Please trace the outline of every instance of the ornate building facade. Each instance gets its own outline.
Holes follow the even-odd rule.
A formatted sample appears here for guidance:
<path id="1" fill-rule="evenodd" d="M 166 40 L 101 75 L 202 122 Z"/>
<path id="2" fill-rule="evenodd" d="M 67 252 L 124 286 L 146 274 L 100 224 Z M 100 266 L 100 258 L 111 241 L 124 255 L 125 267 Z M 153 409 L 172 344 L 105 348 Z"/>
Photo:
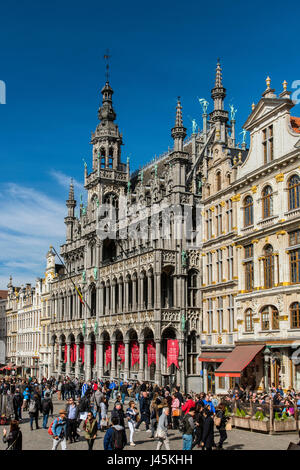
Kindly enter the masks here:
<path id="1" fill-rule="evenodd" d="M 300 180 L 299 163 L 300 121 L 289 114 L 293 104 L 285 82 L 283 91 L 277 97 L 267 78 L 267 88 L 245 123 L 244 129 L 250 133 L 250 149 L 246 148 L 245 138 L 240 146 L 235 143 L 235 109 L 231 106 L 230 117 L 224 106 L 226 91 L 223 85 L 221 68 L 218 62 L 212 91 L 213 111 L 207 115 L 207 102 L 203 99 L 203 129 L 197 132 L 193 122 L 193 134 L 186 139 L 186 130 L 183 125 L 181 104 L 178 98 L 174 128 L 171 132 L 175 147 L 158 159 L 146 165 L 138 172 L 130 174 L 129 160 L 124 164 L 121 157 L 122 135 L 119 131 L 112 102 L 113 91 L 108 81 L 102 89 L 102 103 L 98 114 L 100 122 L 92 136 L 92 167 L 89 173 L 85 162 L 84 176 L 87 204 L 80 201 L 79 216 L 75 215 L 76 202 L 72 182 L 67 203 L 66 242 L 60 249 L 67 269 L 55 275 L 50 284 L 51 308 L 51 356 L 49 373 L 91 377 L 101 377 L 149 380 L 161 384 L 178 382 L 185 389 L 224 392 L 235 382 L 249 383 L 261 388 L 280 382 L 285 387 L 300 386 L 298 369 L 291 357 L 300 333 L 299 293 L 300 259 L 299 250 Z M 238 367 L 234 360 L 239 351 L 246 352 L 243 366 Z"/>

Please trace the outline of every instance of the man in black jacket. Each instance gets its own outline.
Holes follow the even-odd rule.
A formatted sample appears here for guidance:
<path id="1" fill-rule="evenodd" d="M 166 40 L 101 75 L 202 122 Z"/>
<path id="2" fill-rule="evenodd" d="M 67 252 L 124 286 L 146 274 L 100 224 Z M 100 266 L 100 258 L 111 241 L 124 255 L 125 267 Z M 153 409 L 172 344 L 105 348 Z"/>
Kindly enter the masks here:
<path id="1" fill-rule="evenodd" d="M 151 432 L 149 428 L 150 418 L 150 403 L 147 392 L 142 392 L 142 396 L 140 400 L 140 408 L 141 418 L 137 425 L 135 429 L 138 430 L 140 425 L 144 420 L 146 427 L 146 432 Z"/>
<path id="2" fill-rule="evenodd" d="M 124 434 L 123 439 L 125 443 L 126 446 L 127 442 L 127 439 L 125 429 L 125 415 L 123 409 L 123 407 L 121 403 L 116 403 L 114 408 L 111 413 L 111 420 L 114 418 L 118 419 L 118 425 L 122 426 L 123 428 L 123 432 Z"/>
<path id="3" fill-rule="evenodd" d="M 203 416 L 204 420 L 203 425 L 203 430 L 201 446 L 206 450 L 212 450 L 212 449 L 214 442 L 214 422 L 210 411 L 205 407 L 203 411 Z"/>
<path id="4" fill-rule="evenodd" d="M 53 405 L 51 397 L 50 392 L 45 392 L 45 393 L 41 403 L 41 407 L 43 415 L 43 428 L 46 429 L 47 429 L 49 415 L 50 413 L 52 417 L 53 415 Z"/>
<path id="5" fill-rule="evenodd" d="M 73 398 L 70 398 L 66 406 L 67 429 L 67 439 L 69 439 L 70 443 L 75 442 L 79 439 L 79 435 L 77 432 L 77 423 L 79 414 L 79 410 L 77 405 L 75 403 Z"/>
<path id="6" fill-rule="evenodd" d="M 16 422 L 17 421 L 21 421 L 22 419 L 21 413 L 21 409 L 23 402 L 23 398 L 18 388 L 17 388 L 13 398 L 13 405 L 15 417 Z"/>

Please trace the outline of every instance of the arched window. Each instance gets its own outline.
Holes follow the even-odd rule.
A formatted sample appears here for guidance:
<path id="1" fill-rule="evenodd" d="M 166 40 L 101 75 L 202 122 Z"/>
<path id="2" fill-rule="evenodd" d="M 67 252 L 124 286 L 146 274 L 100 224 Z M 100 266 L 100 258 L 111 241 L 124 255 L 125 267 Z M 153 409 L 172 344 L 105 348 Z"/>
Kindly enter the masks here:
<path id="1" fill-rule="evenodd" d="M 272 186 L 267 186 L 263 189 L 262 194 L 262 215 L 263 219 L 267 218 L 272 216 L 273 212 L 273 191 L 271 187 Z"/>
<path id="2" fill-rule="evenodd" d="M 196 334 L 194 330 L 188 337 L 187 344 L 187 374 L 191 375 L 195 375 L 196 373 L 197 356 L 198 354 L 197 349 L 197 345 Z"/>
<path id="3" fill-rule="evenodd" d="M 253 313 L 251 309 L 248 309 L 245 313 L 245 331 L 248 332 L 252 332 L 253 330 Z"/>
<path id="4" fill-rule="evenodd" d="M 289 179 L 288 183 L 289 203 L 289 210 L 292 210 L 300 207 L 300 178 L 298 175 L 294 175 Z"/>
<path id="5" fill-rule="evenodd" d="M 295 328 L 299 329 L 300 327 L 300 304 L 299 302 L 295 302 L 291 304 L 290 309 L 290 322 L 291 328 L 295 329 Z"/>
<path id="6" fill-rule="evenodd" d="M 219 170 L 216 174 L 217 187 L 217 191 L 220 191 L 221 189 L 221 173 Z"/>
<path id="7" fill-rule="evenodd" d="M 114 158 L 113 156 L 114 152 L 112 147 L 110 147 L 109 150 L 108 162 L 108 166 L 109 168 L 113 168 L 113 158 Z"/>
<path id="8" fill-rule="evenodd" d="M 106 154 L 105 150 L 103 147 L 100 149 L 100 153 L 101 161 L 100 166 L 101 168 L 105 168 L 106 164 L 105 160 Z"/>
<path id="9" fill-rule="evenodd" d="M 269 330 L 270 328 L 269 311 L 269 309 L 270 308 L 266 307 L 262 310 L 261 315 L 261 326 L 262 330 Z"/>
<path id="10" fill-rule="evenodd" d="M 191 307 L 196 307 L 197 305 L 197 294 L 198 290 L 197 277 L 197 273 L 195 270 L 191 270 L 188 274 L 188 306 Z"/>
<path id="11" fill-rule="evenodd" d="M 271 305 L 272 322 L 272 329 L 275 330 L 279 329 L 279 313 L 276 307 L 272 306 Z"/>
<path id="12" fill-rule="evenodd" d="M 274 261 L 273 248 L 271 245 L 267 245 L 264 249 L 264 288 L 267 289 L 274 287 Z"/>
<path id="13" fill-rule="evenodd" d="M 244 201 L 244 208 L 243 206 L 244 213 L 244 225 L 245 227 L 249 226 L 253 224 L 253 200 L 251 196 L 247 196 Z"/>

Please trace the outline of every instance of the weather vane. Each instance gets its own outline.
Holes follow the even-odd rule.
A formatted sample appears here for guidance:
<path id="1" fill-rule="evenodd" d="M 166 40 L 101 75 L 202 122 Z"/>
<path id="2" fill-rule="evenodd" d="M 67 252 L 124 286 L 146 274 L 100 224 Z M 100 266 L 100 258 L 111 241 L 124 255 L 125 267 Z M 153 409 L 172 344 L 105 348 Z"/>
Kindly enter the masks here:
<path id="1" fill-rule="evenodd" d="M 104 60 L 106 61 L 106 82 L 109 82 L 109 60 L 111 57 L 109 54 L 109 50 L 108 48 L 104 56 Z"/>

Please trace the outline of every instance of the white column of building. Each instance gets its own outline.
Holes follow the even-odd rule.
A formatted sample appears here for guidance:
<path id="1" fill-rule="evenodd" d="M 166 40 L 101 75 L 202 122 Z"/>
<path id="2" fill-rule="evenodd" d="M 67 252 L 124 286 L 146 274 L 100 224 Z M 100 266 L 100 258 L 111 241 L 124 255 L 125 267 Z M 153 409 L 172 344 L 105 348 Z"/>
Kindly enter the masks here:
<path id="1" fill-rule="evenodd" d="M 129 378 L 130 362 L 130 341 L 127 339 L 126 338 L 124 342 L 125 344 L 125 359 L 124 372 L 124 376 L 128 378 L 127 379 Z"/>
<path id="2" fill-rule="evenodd" d="M 155 340 L 156 346 L 156 363 L 155 376 L 155 380 L 156 384 L 161 385 L 161 339 L 159 338 Z"/>
<path id="3" fill-rule="evenodd" d="M 138 379 L 139 381 L 143 381 L 144 379 L 145 360 L 144 355 L 144 339 L 143 339 L 139 341 L 139 357 L 140 363 L 139 361 Z"/>
<path id="4" fill-rule="evenodd" d="M 111 340 L 111 379 L 115 378 L 116 374 L 116 342 L 115 340 Z"/>
<path id="5" fill-rule="evenodd" d="M 152 308 L 152 300 L 153 302 L 152 295 L 152 277 L 151 273 L 148 272 L 147 274 L 148 290 L 148 303 L 147 308 L 148 310 Z"/>
<path id="6" fill-rule="evenodd" d="M 91 342 L 90 340 L 86 340 L 85 343 L 85 379 L 87 380 L 91 380 Z"/>

